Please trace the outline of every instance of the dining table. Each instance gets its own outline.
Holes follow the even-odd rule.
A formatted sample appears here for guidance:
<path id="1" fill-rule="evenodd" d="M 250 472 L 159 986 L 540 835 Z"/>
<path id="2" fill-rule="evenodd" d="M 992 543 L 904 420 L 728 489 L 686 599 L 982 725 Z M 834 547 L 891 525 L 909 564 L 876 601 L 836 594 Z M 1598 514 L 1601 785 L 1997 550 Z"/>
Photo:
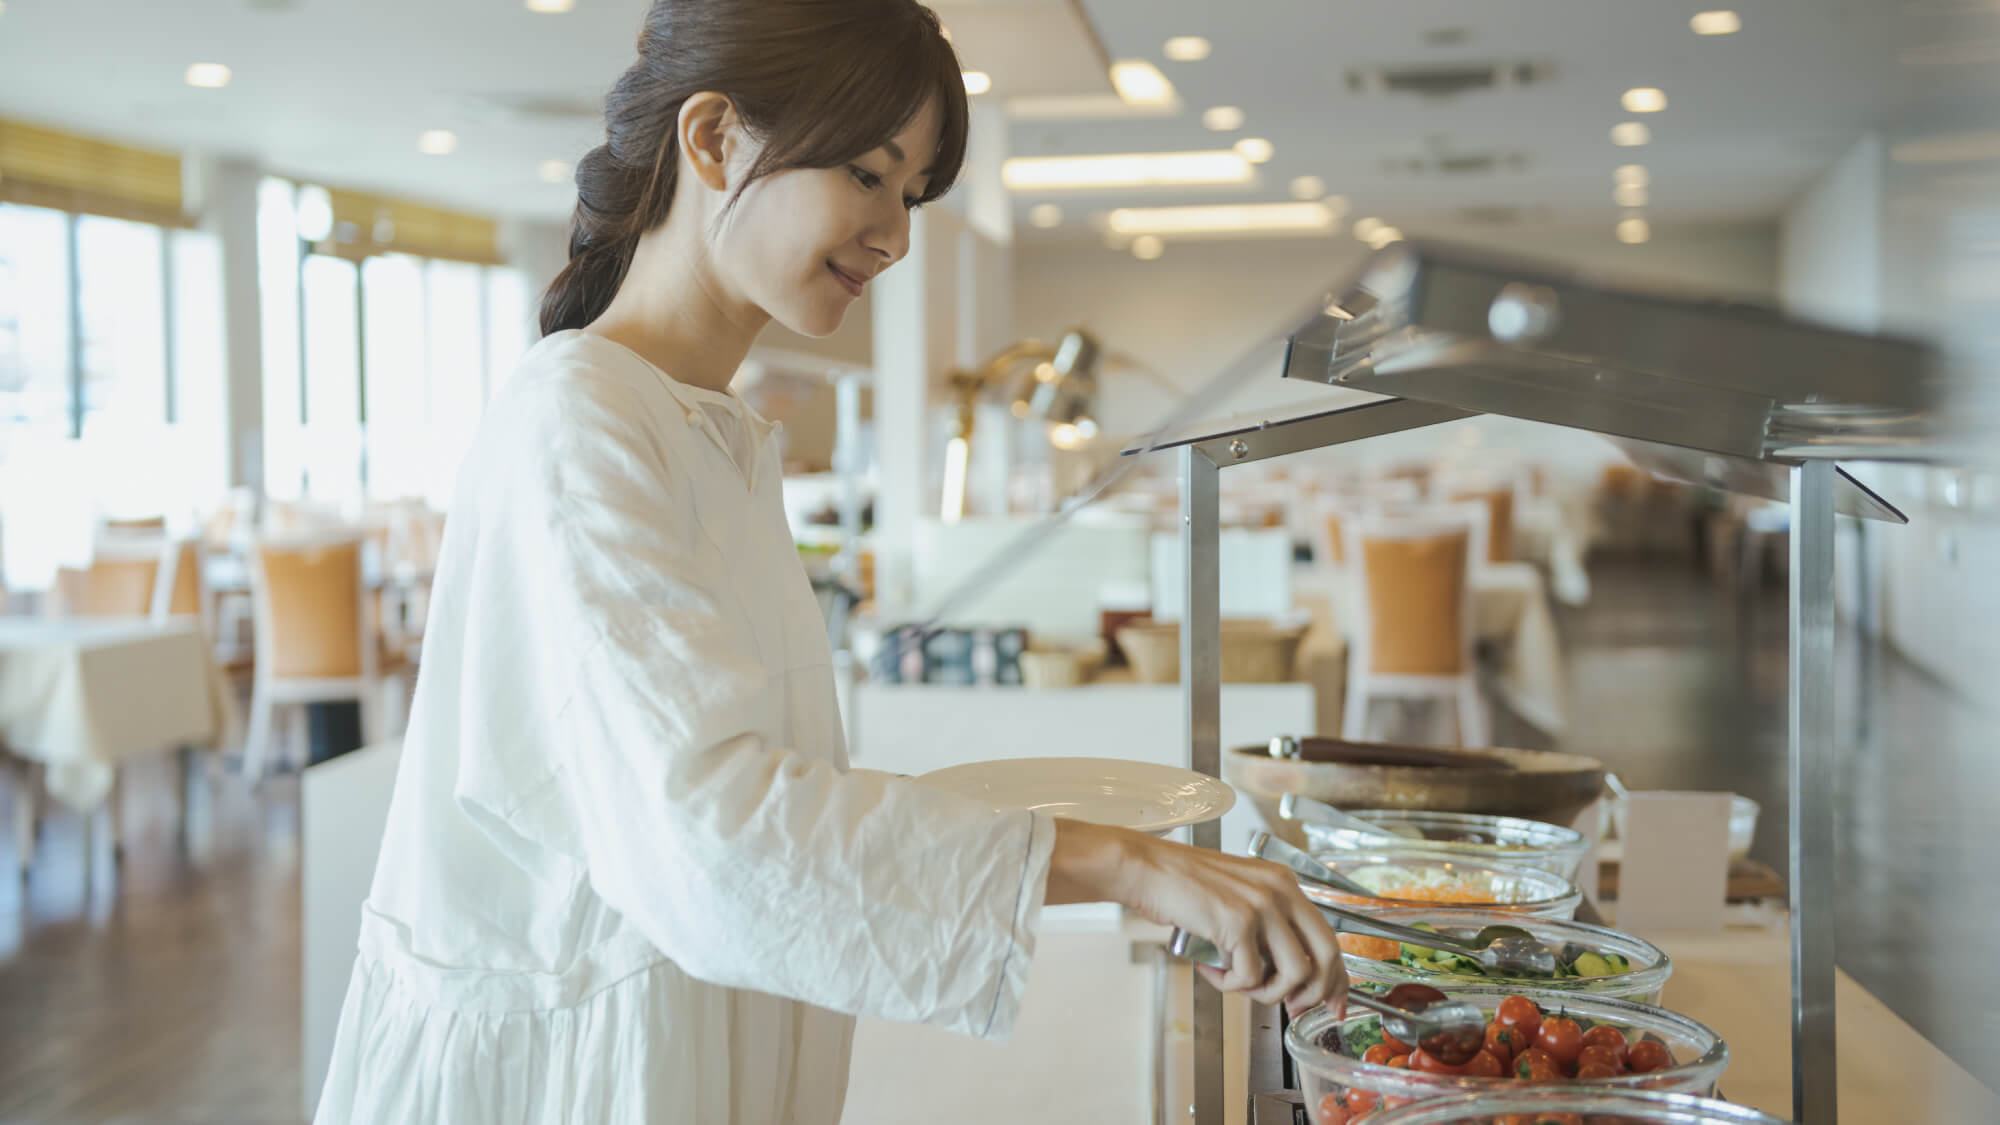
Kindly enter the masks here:
<path id="1" fill-rule="evenodd" d="M 0 746 L 39 777 L 39 784 L 16 785 L 17 857 L 24 871 L 32 861 L 42 793 L 84 814 L 103 809 L 109 816 L 114 848 L 122 841 L 118 794 L 119 769 L 135 756 L 185 747 L 213 748 L 231 738 L 238 724 L 235 705 L 196 619 L 120 618 L 0 618 Z"/>

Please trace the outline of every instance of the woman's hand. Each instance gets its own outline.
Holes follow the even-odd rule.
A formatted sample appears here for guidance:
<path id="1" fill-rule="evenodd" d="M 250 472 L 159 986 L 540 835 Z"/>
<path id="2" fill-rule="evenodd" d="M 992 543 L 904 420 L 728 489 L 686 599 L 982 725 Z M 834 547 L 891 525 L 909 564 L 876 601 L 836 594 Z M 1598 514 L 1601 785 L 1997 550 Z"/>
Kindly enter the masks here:
<path id="1" fill-rule="evenodd" d="M 1155 923 L 1175 926 L 1212 941 L 1230 960 L 1227 971 L 1195 966 L 1218 990 L 1244 992 L 1261 1004 L 1283 1003 L 1295 1014 L 1322 1003 L 1344 1004 L 1347 982 L 1335 933 L 1299 887 L 1292 871 L 1269 862 L 1185 846 L 1128 830 L 1059 818 L 1045 902 L 1052 904 L 1100 901 L 1121 902 Z"/>

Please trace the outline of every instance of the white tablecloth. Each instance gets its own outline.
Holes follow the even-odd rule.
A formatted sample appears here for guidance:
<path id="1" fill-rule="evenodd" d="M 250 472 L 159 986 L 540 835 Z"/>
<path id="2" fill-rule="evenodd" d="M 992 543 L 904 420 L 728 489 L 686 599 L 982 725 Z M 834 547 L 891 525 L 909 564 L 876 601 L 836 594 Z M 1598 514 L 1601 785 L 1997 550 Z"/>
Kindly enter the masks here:
<path id="1" fill-rule="evenodd" d="M 186 745 L 213 746 L 234 728 L 234 707 L 195 621 L 160 624 L 134 619 L 0 620 L 0 738 L 14 755 L 45 764 L 48 793 L 82 811 L 95 807 L 109 793 L 116 765 L 129 756 Z"/>

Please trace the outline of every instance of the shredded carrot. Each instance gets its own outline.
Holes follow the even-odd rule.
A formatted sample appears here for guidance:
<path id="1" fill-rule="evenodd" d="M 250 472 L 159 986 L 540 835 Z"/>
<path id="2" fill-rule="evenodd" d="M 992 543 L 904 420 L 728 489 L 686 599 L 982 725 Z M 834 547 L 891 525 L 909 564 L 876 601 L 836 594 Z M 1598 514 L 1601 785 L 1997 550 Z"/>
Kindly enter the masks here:
<path id="1" fill-rule="evenodd" d="M 1353 933 L 1344 932 L 1337 935 L 1338 942 L 1343 951 L 1360 957 L 1383 961 L 1396 961 L 1400 955 L 1400 943 L 1392 940 Z"/>

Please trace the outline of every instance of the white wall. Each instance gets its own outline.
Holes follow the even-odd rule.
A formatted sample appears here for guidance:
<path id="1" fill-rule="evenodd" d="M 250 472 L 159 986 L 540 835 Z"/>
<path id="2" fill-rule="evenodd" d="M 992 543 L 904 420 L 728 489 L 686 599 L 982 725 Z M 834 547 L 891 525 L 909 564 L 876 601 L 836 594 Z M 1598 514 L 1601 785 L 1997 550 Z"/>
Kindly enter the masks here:
<path id="1" fill-rule="evenodd" d="M 1779 288 L 1786 310 L 1856 330 L 1871 331 L 1881 322 L 1881 253 L 1883 154 L 1880 138 L 1870 135 L 1860 140 L 1790 207 L 1780 223 Z"/>

